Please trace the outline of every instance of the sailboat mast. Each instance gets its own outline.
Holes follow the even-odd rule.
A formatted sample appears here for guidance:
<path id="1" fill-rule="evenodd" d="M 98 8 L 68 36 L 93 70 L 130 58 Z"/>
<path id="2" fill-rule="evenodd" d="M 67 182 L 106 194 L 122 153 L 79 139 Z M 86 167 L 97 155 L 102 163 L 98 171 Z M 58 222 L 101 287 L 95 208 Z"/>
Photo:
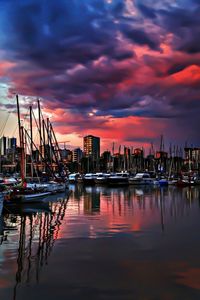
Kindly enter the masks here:
<path id="1" fill-rule="evenodd" d="M 41 117 L 41 112 L 40 101 L 38 98 L 37 102 L 38 106 L 38 118 L 39 128 L 39 132 L 40 146 L 40 150 L 42 153 L 42 132 Z"/>
<path id="2" fill-rule="evenodd" d="M 21 147 L 21 173 L 22 183 L 25 179 L 25 156 L 24 141 L 24 127 L 22 126 L 21 125 L 20 129 L 21 143 L 20 141 Z"/>
<path id="3" fill-rule="evenodd" d="M 30 136 L 31 140 L 30 144 L 31 154 L 30 152 L 31 158 L 31 176 L 33 179 L 33 142 L 32 144 L 33 138 L 33 134 L 32 119 L 32 107 L 31 105 L 29 109 L 30 111 Z"/>
<path id="4" fill-rule="evenodd" d="M 32 145 L 33 138 L 33 134 L 32 119 L 32 106 L 30 106 L 30 131 L 31 143 L 30 147 L 31 149 L 31 155 L 32 157 L 33 147 L 33 143 Z"/>
<path id="5" fill-rule="evenodd" d="M 17 107 L 18 122 L 19 135 L 20 147 L 21 149 L 21 128 L 20 113 L 19 102 L 18 95 L 16 95 Z"/>
<path id="6" fill-rule="evenodd" d="M 20 144 L 21 160 L 20 162 L 21 176 L 23 182 L 25 178 L 25 160 L 24 143 L 24 130 L 23 126 L 21 126 L 20 114 L 19 101 L 18 95 L 16 95 L 17 107 L 18 120 L 19 136 Z"/>

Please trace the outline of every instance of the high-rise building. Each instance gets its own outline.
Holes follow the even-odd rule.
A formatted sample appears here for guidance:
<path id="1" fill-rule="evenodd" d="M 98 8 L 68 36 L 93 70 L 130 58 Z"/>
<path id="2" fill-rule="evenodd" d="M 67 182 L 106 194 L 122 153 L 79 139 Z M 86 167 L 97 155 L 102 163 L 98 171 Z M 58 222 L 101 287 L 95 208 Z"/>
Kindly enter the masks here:
<path id="1" fill-rule="evenodd" d="M 5 156 L 6 155 L 6 151 L 8 148 L 8 138 L 4 136 L 0 138 L 0 155 Z"/>
<path id="2" fill-rule="evenodd" d="M 100 156 L 100 139 L 99 137 L 91 136 L 93 135 L 89 135 L 84 137 L 84 153 L 86 157 L 90 157 L 95 161 L 99 160 Z"/>
<path id="3" fill-rule="evenodd" d="M 60 152 L 62 159 L 68 162 L 71 162 L 72 160 L 72 151 L 68 149 L 62 149 Z"/>
<path id="4" fill-rule="evenodd" d="M 0 138 L 0 155 L 4 156 L 7 155 L 8 152 L 14 151 L 16 150 L 17 142 L 16 138 L 12 137 L 13 138 L 9 138 L 4 136 Z"/>
<path id="5" fill-rule="evenodd" d="M 200 148 L 196 147 L 186 147 L 184 148 L 185 156 L 185 164 L 188 164 L 188 170 L 195 170 L 200 169 Z"/>
<path id="6" fill-rule="evenodd" d="M 75 162 L 80 163 L 81 160 L 83 156 L 83 151 L 79 148 L 77 148 L 73 150 L 72 153 L 72 161 Z"/>
<path id="7" fill-rule="evenodd" d="M 17 139 L 14 137 L 10 138 L 8 138 L 8 149 L 14 149 L 12 150 L 16 149 L 17 145 Z"/>

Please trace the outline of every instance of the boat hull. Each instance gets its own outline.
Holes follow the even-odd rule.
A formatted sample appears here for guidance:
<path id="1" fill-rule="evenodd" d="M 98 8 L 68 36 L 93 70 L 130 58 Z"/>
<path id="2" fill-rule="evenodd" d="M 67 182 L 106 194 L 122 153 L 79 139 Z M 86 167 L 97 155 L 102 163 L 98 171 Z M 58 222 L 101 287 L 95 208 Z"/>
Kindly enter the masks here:
<path id="1" fill-rule="evenodd" d="M 121 178 L 123 179 L 119 178 L 121 179 L 116 178 L 118 179 L 113 178 L 109 178 L 107 182 L 109 186 L 125 186 L 129 185 L 129 183 L 128 178 Z"/>
<path id="2" fill-rule="evenodd" d="M 95 179 L 95 183 L 98 184 L 107 184 L 108 183 L 108 179 L 106 178 L 103 178 L 99 179 Z"/>
<path id="3" fill-rule="evenodd" d="M 14 194 L 12 195 L 8 198 L 6 200 L 7 203 L 30 203 L 41 202 L 49 196 L 52 194 L 49 192 L 43 192 L 41 193 L 23 194 Z"/>
<path id="4" fill-rule="evenodd" d="M 154 180 L 139 180 L 131 179 L 130 177 L 129 182 L 129 184 L 132 185 L 138 185 L 136 186 L 141 185 L 143 186 L 144 185 L 153 185 L 154 184 Z"/>
<path id="5" fill-rule="evenodd" d="M 95 185 L 95 179 L 93 178 L 90 179 L 88 178 L 89 179 L 83 178 L 83 184 L 86 185 Z"/>

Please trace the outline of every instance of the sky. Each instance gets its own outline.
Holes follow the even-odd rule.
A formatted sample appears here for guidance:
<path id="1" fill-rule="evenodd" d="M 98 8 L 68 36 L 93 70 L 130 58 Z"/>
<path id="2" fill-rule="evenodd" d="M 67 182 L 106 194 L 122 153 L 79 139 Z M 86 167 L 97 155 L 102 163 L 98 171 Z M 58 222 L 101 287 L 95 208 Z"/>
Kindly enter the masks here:
<path id="1" fill-rule="evenodd" d="M 196 146 L 200 146 L 199 127 L 200 103 L 200 0 L 194 0 L 52 0 L 0 0 L 0 128 L 10 114 L 4 131 L 8 134 L 16 131 L 16 113 L 15 93 L 19 94 L 21 107 L 25 109 L 39 97 L 42 103 L 44 114 L 50 117 L 58 136 L 59 141 L 68 141 L 71 146 L 82 146 L 83 135 L 92 134 L 101 137 L 102 150 L 112 148 L 112 144 L 150 147 L 150 142 L 159 144 L 160 134 L 164 135 L 166 141 L 182 145 L 187 142 Z"/>

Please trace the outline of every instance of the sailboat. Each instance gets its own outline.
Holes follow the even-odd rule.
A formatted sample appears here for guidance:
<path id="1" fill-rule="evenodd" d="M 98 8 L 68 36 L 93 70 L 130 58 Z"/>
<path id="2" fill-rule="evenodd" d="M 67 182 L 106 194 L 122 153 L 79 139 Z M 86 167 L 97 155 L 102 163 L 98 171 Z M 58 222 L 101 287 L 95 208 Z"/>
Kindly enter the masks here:
<path id="1" fill-rule="evenodd" d="M 35 117 L 33 113 L 32 107 L 30 105 L 30 134 L 21 123 L 19 102 L 18 95 L 16 97 L 17 103 L 18 125 L 19 130 L 20 152 L 20 163 L 21 183 L 9 189 L 9 193 L 6 195 L 5 200 L 7 201 L 22 202 L 35 202 L 42 201 L 52 193 L 61 192 L 65 191 L 67 182 L 61 176 L 61 172 L 59 172 L 60 177 L 56 175 L 54 171 L 52 166 L 56 164 L 60 167 L 59 154 L 59 150 L 57 140 L 51 124 L 47 118 L 47 124 L 44 120 L 41 113 L 40 104 L 38 99 L 38 111 L 39 121 L 37 122 Z M 31 177 L 33 178 L 34 171 L 34 167 L 39 163 L 45 171 L 47 170 L 49 176 L 50 174 L 51 179 L 44 183 L 40 183 L 40 176 L 37 176 L 38 182 L 27 182 L 26 170 L 27 164 L 26 157 L 27 159 L 27 147 L 29 141 L 29 151 L 31 159 Z M 33 124 L 32 117 L 34 117 L 36 123 L 40 138 L 40 148 L 37 147 L 33 140 Z M 33 157 L 34 149 L 37 152 L 39 157 L 39 161 L 33 162 Z M 48 145 L 49 153 L 47 154 L 45 150 Z M 55 145 L 53 148 L 53 141 L 55 141 Z M 45 142 L 48 141 L 48 144 Z"/>

